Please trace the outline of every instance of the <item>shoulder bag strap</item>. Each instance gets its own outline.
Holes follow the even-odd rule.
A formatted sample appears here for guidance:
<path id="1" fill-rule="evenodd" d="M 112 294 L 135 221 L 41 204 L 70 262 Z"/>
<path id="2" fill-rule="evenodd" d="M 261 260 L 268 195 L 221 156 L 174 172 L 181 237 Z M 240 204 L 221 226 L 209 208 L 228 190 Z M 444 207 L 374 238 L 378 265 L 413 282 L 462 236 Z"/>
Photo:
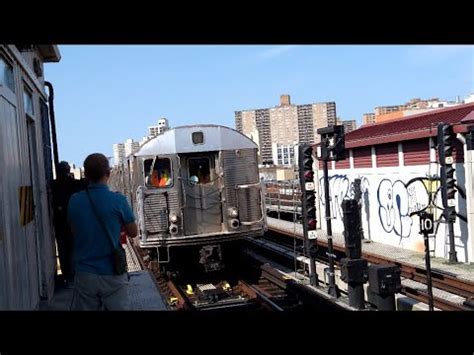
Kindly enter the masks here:
<path id="1" fill-rule="evenodd" d="M 97 220 L 98 220 L 101 227 L 108 237 L 114 249 L 118 247 L 116 246 L 113 238 L 110 234 L 105 225 L 103 221 L 100 217 L 93 202 L 89 192 L 89 188 L 86 188 L 86 192 L 94 214 L 95 215 Z"/>

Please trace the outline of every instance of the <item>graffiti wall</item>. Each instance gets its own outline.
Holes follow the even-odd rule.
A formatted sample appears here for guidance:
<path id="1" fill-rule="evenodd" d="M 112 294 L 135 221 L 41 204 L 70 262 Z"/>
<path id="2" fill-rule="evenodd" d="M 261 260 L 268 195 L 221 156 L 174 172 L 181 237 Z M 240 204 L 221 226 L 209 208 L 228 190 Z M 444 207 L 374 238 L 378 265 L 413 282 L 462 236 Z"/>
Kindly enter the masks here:
<path id="1" fill-rule="evenodd" d="M 448 257 L 449 244 L 446 225 L 442 216 L 442 204 L 439 178 L 434 175 L 430 176 L 429 165 L 423 166 L 389 167 L 385 168 L 344 169 L 329 170 L 330 204 L 333 232 L 343 232 L 343 213 L 341 204 L 344 199 L 355 198 L 356 193 L 354 183 L 356 179 L 360 179 L 360 191 L 357 197 L 360 201 L 364 238 L 370 240 L 422 252 L 424 251 L 423 237 L 419 233 L 419 219 L 415 212 L 425 210 L 434 213 L 436 224 L 435 234 L 430 240 L 430 249 L 435 250 L 435 257 Z M 455 226 L 456 247 L 459 261 L 471 261 L 473 256 L 469 255 L 472 248 L 468 245 L 466 215 L 467 215 L 465 198 L 462 193 L 456 193 L 456 209 L 459 214 Z M 324 184 L 321 170 L 319 171 L 318 202 L 323 217 L 325 207 Z M 457 183 L 462 189 L 464 185 L 464 172 L 462 164 L 456 164 Z M 320 224 L 322 229 L 327 229 L 323 218 Z"/>

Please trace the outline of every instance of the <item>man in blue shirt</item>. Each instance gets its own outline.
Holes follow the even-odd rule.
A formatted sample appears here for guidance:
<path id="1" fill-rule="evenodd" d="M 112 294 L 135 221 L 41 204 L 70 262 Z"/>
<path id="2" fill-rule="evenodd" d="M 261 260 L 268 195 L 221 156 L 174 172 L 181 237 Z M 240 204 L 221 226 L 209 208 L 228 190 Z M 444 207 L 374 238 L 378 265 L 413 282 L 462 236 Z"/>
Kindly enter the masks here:
<path id="1" fill-rule="evenodd" d="M 85 175 L 90 183 L 87 190 L 76 193 L 71 197 L 68 207 L 68 218 L 74 238 L 75 285 L 73 301 L 73 310 L 99 310 L 103 308 L 107 310 L 127 310 L 128 302 L 127 292 L 128 274 L 116 275 L 114 269 L 113 252 L 120 244 L 120 234 L 122 225 L 129 236 L 133 238 L 137 236 L 137 228 L 134 215 L 125 197 L 121 194 L 110 191 L 107 184 L 110 174 L 108 159 L 102 154 L 96 153 L 88 156 L 84 162 Z M 113 238 L 114 246 L 110 239 Z M 90 199 L 87 194 L 88 190 Z"/>

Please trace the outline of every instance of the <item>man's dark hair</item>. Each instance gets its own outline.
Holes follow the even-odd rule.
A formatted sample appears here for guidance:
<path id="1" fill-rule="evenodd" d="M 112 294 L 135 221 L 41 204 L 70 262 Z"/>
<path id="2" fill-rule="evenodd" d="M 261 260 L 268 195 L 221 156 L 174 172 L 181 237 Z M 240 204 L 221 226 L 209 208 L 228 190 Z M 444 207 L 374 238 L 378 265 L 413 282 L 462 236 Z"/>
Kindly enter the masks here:
<path id="1" fill-rule="evenodd" d="M 85 177 L 92 182 L 97 182 L 105 176 L 108 176 L 110 173 L 110 168 L 108 159 L 103 154 L 99 153 L 95 153 L 90 155 L 85 159 L 84 163 Z"/>
<path id="2" fill-rule="evenodd" d="M 59 178 L 59 176 L 66 177 L 64 176 L 69 176 L 70 172 L 70 167 L 67 161 L 61 161 L 58 165 L 58 170 L 57 174 Z"/>

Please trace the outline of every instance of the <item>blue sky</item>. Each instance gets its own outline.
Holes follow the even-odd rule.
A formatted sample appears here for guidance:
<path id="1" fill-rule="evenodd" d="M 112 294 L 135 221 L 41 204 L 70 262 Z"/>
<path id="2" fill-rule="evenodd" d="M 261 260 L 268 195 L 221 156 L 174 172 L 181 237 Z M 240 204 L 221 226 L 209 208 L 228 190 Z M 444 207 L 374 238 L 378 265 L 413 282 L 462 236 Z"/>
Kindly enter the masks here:
<path id="1" fill-rule="evenodd" d="M 464 96 L 474 91 L 474 46 L 370 46 L 314 45 L 295 46 L 291 45 L 271 46 L 250 45 L 244 46 L 181 46 L 176 45 L 160 46 L 73 46 L 59 45 L 62 58 L 60 62 L 46 65 L 46 78 L 55 86 L 55 107 L 60 158 L 80 166 L 87 155 L 96 151 L 112 156 L 112 144 L 131 138 L 139 140 L 147 133 L 147 127 L 153 124 L 161 117 L 168 117 L 172 126 L 203 123 L 214 123 L 234 127 L 234 110 L 271 107 L 278 104 L 280 94 L 290 94 L 292 103 L 299 104 L 328 101 L 336 101 L 337 115 L 343 119 L 356 119 L 360 125 L 363 112 L 372 112 L 375 106 L 401 104 L 414 97 L 426 98 L 435 97 L 454 100 L 457 95 Z"/>

